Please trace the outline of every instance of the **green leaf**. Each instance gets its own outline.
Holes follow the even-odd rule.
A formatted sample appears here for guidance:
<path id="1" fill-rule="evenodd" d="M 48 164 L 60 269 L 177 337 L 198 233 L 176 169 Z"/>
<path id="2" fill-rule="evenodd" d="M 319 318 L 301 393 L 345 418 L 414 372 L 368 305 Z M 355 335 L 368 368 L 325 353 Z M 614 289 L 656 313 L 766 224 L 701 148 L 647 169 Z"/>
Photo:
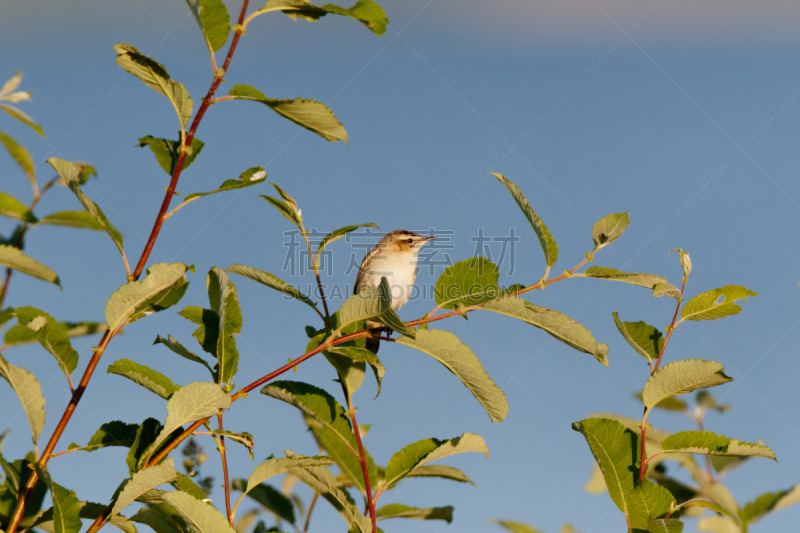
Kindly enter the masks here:
<path id="1" fill-rule="evenodd" d="M 394 331 L 396 331 L 402 335 L 415 339 L 416 337 L 416 329 L 408 326 L 402 320 L 394 309 L 389 308 L 382 314 L 374 318 L 379 322 L 385 325 Z"/>
<path id="2" fill-rule="evenodd" d="M 558 248 L 557 244 L 539 216 L 535 212 L 517 185 L 503 175 L 498 173 L 492 173 L 509 191 L 514 199 L 533 228 L 539 240 L 545 255 L 546 262 L 548 267 L 552 267 L 556 263 L 558 256 Z"/>
<path id="3" fill-rule="evenodd" d="M 674 362 L 662 367 L 651 376 L 646 383 L 643 392 L 643 403 L 649 409 L 668 397 L 680 395 L 700 389 L 723 384 L 734 380 L 722 372 L 724 368 L 720 363 L 698 359 L 689 359 Z"/>
<path id="4" fill-rule="evenodd" d="M 148 135 L 139 139 L 139 147 L 148 146 L 155 156 L 157 161 L 161 167 L 168 175 L 172 176 L 178 161 L 180 154 L 181 142 L 158 138 Z M 196 138 L 192 139 L 191 147 L 186 150 L 187 153 L 183 161 L 182 171 L 184 171 L 193 163 L 204 147 L 204 143 Z"/>
<path id="5" fill-rule="evenodd" d="M 628 517 L 633 528 L 649 528 L 653 518 L 654 519 L 662 517 L 667 513 L 676 505 L 676 501 L 674 497 L 667 488 L 647 480 L 643 480 L 633 489 L 627 492 L 625 497 L 629 504 L 629 510 Z"/>
<path id="6" fill-rule="evenodd" d="M 541 533 L 541 532 L 526 524 L 514 521 L 500 520 L 496 518 L 491 519 L 492 522 L 501 526 L 512 533 Z"/>
<path id="7" fill-rule="evenodd" d="M 508 412 L 509 407 L 504 393 L 487 374 L 476 355 L 453 334 L 445 331 L 431 329 L 417 331 L 417 338 L 400 337 L 397 342 L 415 348 L 431 355 L 459 378 L 481 404 L 494 423 L 504 420 Z"/>
<path id="8" fill-rule="evenodd" d="M 394 503 L 384 506 L 376 510 L 376 517 L 378 521 L 393 518 L 407 518 L 425 520 L 443 520 L 450 524 L 453 519 L 453 512 L 454 508 L 450 506 L 430 508 L 416 508 Z"/>
<path id="9" fill-rule="evenodd" d="M 328 13 L 347 16 L 358 20 L 377 35 L 383 35 L 389 22 L 381 6 L 370 0 L 360 0 L 352 7 L 348 9 L 330 4 L 321 7 L 310 4 L 304 0 L 269 0 L 260 12 L 265 12 L 279 10 L 283 12 L 293 19 L 296 17 L 311 21 L 317 20 Z"/>
<path id="10" fill-rule="evenodd" d="M 687 281 L 692 269 L 692 265 L 691 260 L 689 254 L 680 248 L 674 248 L 669 251 L 678 251 L 681 265 L 684 273 L 683 280 L 684 285 Z"/>
<path id="11" fill-rule="evenodd" d="M 734 516 L 731 511 L 724 507 L 716 503 L 710 501 L 695 499 L 693 500 L 689 500 L 678 505 L 677 504 L 676 510 L 684 508 L 693 507 L 700 507 L 709 509 L 717 513 L 723 514 L 732 517 Z"/>
<path id="12" fill-rule="evenodd" d="M 323 443 L 325 448 L 341 469 L 353 482 L 360 491 L 366 491 L 361 466 L 355 454 L 358 446 L 347 415 L 339 403 L 326 391 L 305 383 L 290 381 L 278 381 L 263 387 L 261 393 L 294 406 L 303 413 L 319 423 L 322 427 L 311 427 L 315 434 Z M 368 473 L 371 480 L 375 477 L 375 465 L 367 454 Z"/>
<path id="13" fill-rule="evenodd" d="M 0 132 L 0 143 L 2 143 L 10 155 L 22 169 L 31 183 L 35 193 L 39 192 L 36 180 L 35 166 L 32 158 L 27 149 L 15 141 L 13 138 L 1 131 Z"/>
<path id="14" fill-rule="evenodd" d="M 245 432 L 233 432 L 225 430 L 221 430 L 217 429 L 212 431 L 211 434 L 220 437 L 225 437 L 244 446 L 247 450 L 250 456 L 250 460 L 254 459 L 252 451 L 255 445 L 252 434 Z"/>
<path id="15" fill-rule="evenodd" d="M 295 523 L 294 507 L 292 500 L 268 484 L 262 483 L 254 487 L 248 492 L 248 496 L 269 510 L 281 519 L 293 524 Z M 243 489 L 244 480 L 233 480 L 232 487 L 235 491 Z"/>
<path id="16" fill-rule="evenodd" d="M 710 456 L 711 462 L 714 469 L 719 475 L 721 477 L 740 466 L 750 458 L 746 456 Z"/>
<path id="17" fill-rule="evenodd" d="M 614 321 L 618 329 L 622 335 L 635 351 L 649 361 L 657 359 L 663 347 L 664 341 L 663 334 L 657 329 L 642 321 L 636 322 L 624 322 L 620 321 L 617 312 L 613 312 Z"/>
<path id="18" fill-rule="evenodd" d="M 738 314 L 742 309 L 735 301 L 739 300 L 746 302 L 747 297 L 755 296 L 759 294 L 737 285 L 729 285 L 700 294 L 694 297 L 685 304 L 681 312 L 681 320 L 714 320 Z"/>
<path id="19" fill-rule="evenodd" d="M 589 418 L 573 424 L 573 429 L 583 434 L 602 472 L 611 498 L 620 510 L 627 515 L 632 528 L 646 529 L 650 518 L 657 518 L 669 511 L 671 502 L 675 501 L 668 490 L 647 480 L 638 482 L 640 439 L 637 434 L 617 421 L 603 418 Z"/>
<path id="20" fill-rule="evenodd" d="M 186 204 L 198 198 L 226 191 L 241 189 L 266 182 L 266 171 L 260 166 L 249 169 L 240 175 L 240 179 L 230 179 L 223 182 L 219 188 L 208 192 L 192 193 L 185 197 L 183 204 Z"/>
<path id="21" fill-rule="evenodd" d="M 53 502 L 53 513 L 54 533 L 78 533 L 82 527 L 82 523 L 80 519 L 80 513 L 81 505 L 74 491 L 65 488 L 51 480 L 49 473 L 37 464 L 35 467 L 40 478 L 43 479 L 50 490 Z"/>
<path id="22" fill-rule="evenodd" d="M 165 339 L 159 335 L 155 340 L 153 344 L 162 344 L 169 348 L 170 350 L 184 358 L 201 364 L 207 368 L 213 377 L 217 374 L 214 371 L 206 361 L 188 350 L 170 335 Z"/>
<path id="23" fill-rule="evenodd" d="M 82 527 L 82 523 L 80 519 L 80 504 L 74 491 L 65 488 L 51 481 L 50 485 L 53 502 L 54 515 L 55 533 L 78 533 Z"/>
<path id="24" fill-rule="evenodd" d="M 30 223 L 36 223 L 38 220 L 36 216 L 21 202 L 12 196 L 0 191 L 0 215 L 17 220 Z"/>
<path id="25" fill-rule="evenodd" d="M 129 469 L 129 473 L 132 475 L 139 470 L 138 462 L 144 455 L 147 450 L 155 440 L 163 428 L 159 421 L 152 418 L 148 418 L 138 427 L 135 439 L 126 458 L 126 463 Z"/>
<path id="26" fill-rule="evenodd" d="M 716 400 L 710 392 L 702 390 L 698 392 L 695 398 L 698 407 L 704 410 L 715 410 L 721 413 L 727 412 L 731 408 L 730 404 L 718 404 Z"/>
<path id="27" fill-rule="evenodd" d="M 98 231 L 104 231 L 105 229 L 102 224 L 95 219 L 88 211 L 63 211 L 47 215 L 38 221 L 38 225 L 51 225 L 95 230 Z"/>
<path id="28" fill-rule="evenodd" d="M 739 506 L 736 500 L 724 484 L 718 482 L 712 482 L 709 478 L 707 472 L 699 466 L 692 456 L 686 455 L 677 455 L 676 457 L 680 463 L 689 473 L 696 483 L 700 490 L 699 492 L 714 502 L 730 510 L 736 516 L 739 511 Z"/>
<path id="29" fill-rule="evenodd" d="M 336 230 L 325 236 L 319 244 L 317 250 L 317 257 L 322 252 L 327 245 L 338 240 L 347 234 L 357 229 L 364 227 L 373 227 L 379 229 L 381 228 L 373 223 L 366 223 L 364 224 L 351 225 Z"/>
<path id="30" fill-rule="evenodd" d="M 191 10 L 202 32 L 210 51 L 215 52 L 224 46 L 228 38 L 230 31 L 230 16 L 225 6 L 221 0 L 187 0 L 187 3 Z"/>
<path id="31" fill-rule="evenodd" d="M 105 316 L 111 330 L 115 330 L 121 325 L 135 321 L 149 314 L 163 310 L 176 304 L 188 288 L 188 283 L 185 278 L 185 274 L 189 267 L 182 263 L 158 263 L 153 265 L 148 269 L 146 278 L 142 281 L 132 281 L 122 286 L 112 294 L 106 305 Z"/>
<path id="32" fill-rule="evenodd" d="M 11 386 L 19 398 L 28 419 L 31 428 L 33 441 L 36 445 L 45 424 L 45 401 L 40 384 L 33 374 L 24 369 L 11 364 L 0 355 L 0 374 Z"/>
<path id="33" fill-rule="evenodd" d="M 371 520 L 359 512 L 349 494 L 340 488 L 340 484 L 327 468 L 316 466 L 309 466 L 301 468 L 295 468 L 289 472 L 327 500 L 343 517 L 353 531 L 364 533 L 372 533 Z M 299 459 L 305 456 L 292 454 L 291 450 L 286 450 L 286 456 L 293 459 Z"/>
<path id="34" fill-rule="evenodd" d="M 437 305 L 443 309 L 458 309 L 483 303 L 498 297 L 503 292 L 498 285 L 499 271 L 498 267 L 489 260 L 483 257 L 476 257 L 453 264 L 440 275 L 435 286 L 434 292 Z"/>
<path id="35" fill-rule="evenodd" d="M 325 351 L 325 355 L 333 354 L 344 357 L 354 363 L 369 364 L 373 371 L 377 384 L 377 391 L 376 398 L 380 393 L 382 380 L 386 370 L 375 354 L 365 348 L 341 346 L 336 346 Z"/>
<path id="36" fill-rule="evenodd" d="M 744 506 L 740 511 L 740 518 L 748 523 L 752 523 L 761 518 L 767 513 L 777 511 L 798 503 L 800 500 L 800 483 L 791 489 L 770 493 L 763 494 Z"/>
<path id="37" fill-rule="evenodd" d="M 185 476 L 175 481 L 171 482 L 171 484 L 175 489 L 183 491 L 200 500 L 206 499 L 206 494 L 196 483 L 195 484 L 189 476 Z"/>
<path id="38" fill-rule="evenodd" d="M 127 359 L 121 359 L 109 365 L 107 373 L 112 374 L 116 374 L 127 378 L 165 399 L 170 399 L 181 387 L 173 383 L 169 378 L 158 372 L 148 367 Z"/>
<path id="39" fill-rule="evenodd" d="M 485 303 L 480 309 L 495 312 L 520 319 L 545 331 L 560 341 L 582 352 L 592 355 L 605 366 L 608 367 L 608 344 L 598 344 L 590 331 L 574 320 L 559 312 L 534 305 L 518 297 L 505 297 Z"/>
<path id="40" fill-rule="evenodd" d="M 684 524 L 679 519 L 672 518 L 668 519 L 660 519 L 650 520 L 648 523 L 648 527 L 647 531 L 653 533 L 682 533 Z"/>
<path id="41" fill-rule="evenodd" d="M 169 483 L 182 477 L 174 468 L 174 458 L 169 458 L 162 463 L 145 469 L 135 473 L 118 496 L 109 516 L 112 517 L 119 514 L 122 510 L 148 491 L 166 483 Z"/>
<path id="42" fill-rule="evenodd" d="M 83 501 L 79 501 L 80 509 L 79 514 L 79 518 L 84 519 L 97 519 L 104 511 L 107 505 Z M 51 508 L 39 514 L 40 515 L 32 526 L 39 530 L 43 530 L 49 532 L 54 532 L 55 528 L 54 517 L 54 510 Z M 108 522 L 126 533 L 137 533 L 136 529 L 130 521 L 121 515 L 117 515 Z"/>
<path id="43" fill-rule="evenodd" d="M 476 434 L 470 433 L 465 433 L 461 436 L 446 440 L 442 440 L 431 438 L 420 440 L 405 447 L 393 455 L 387 466 L 385 474 L 386 486 L 390 488 L 405 477 L 413 476 L 417 469 L 426 465 L 431 462 L 460 453 L 474 452 L 483 453 L 489 458 L 489 451 L 483 438 Z"/>
<path id="44" fill-rule="evenodd" d="M 262 103 L 280 115 L 306 129 L 315 133 L 331 143 L 340 140 L 347 142 L 348 138 L 345 128 L 326 105 L 317 101 L 304 99 L 276 99 L 266 97 L 263 93 L 248 85 L 235 85 L 228 95 L 236 99 L 252 101 Z"/>
<path id="45" fill-rule="evenodd" d="M 742 529 L 735 521 L 727 517 L 715 515 L 704 518 L 698 522 L 697 527 L 698 531 L 711 531 L 715 533 L 741 533 Z"/>
<path id="46" fill-rule="evenodd" d="M 684 413 L 688 413 L 689 407 L 687 403 L 675 397 L 669 397 L 662 400 L 654 407 L 660 409 L 668 411 L 675 411 Z M 638 399 L 642 401 L 643 394 L 640 392 L 633 395 Z"/>
<path id="47" fill-rule="evenodd" d="M 89 212 L 94 219 L 102 226 L 112 239 L 123 257 L 125 256 L 123 246 L 123 239 L 120 233 L 109 221 L 101 209 L 83 193 L 80 187 L 82 171 L 79 165 L 59 158 L 51 157 L 47 161 L 57 172 L 65 183 L 71 189 L 85 209 Z"/>
<path id="48" fill-rule="evenodd" d="M 193 110 L 193 103 L 188 91 L 184 85 L 171 79 L 165 68 L 157 62 L 140 53 L 136 47 L 121 43 L 114 46 L 114 50 L 117 52 L 116 61 L 124 70 L 138 78 L 155 91 L 165 96 L 169 99 L 178 115 L 182 128 L 185 128 L 189 121 Z"/>
<path id="49" fill-rule="evenodd" d="M 592 233 L 595 249 L 599 249 L 612 242 L 621 236 L 630 224 L 630 218 L 627 211 L 620 213 L 607 215 L 595 223 L 593 227 Z"/>
<path id="50" fill-rule="evenodd" d="M 14 246 L 8 245 L 0 245 L 0 264 L 23 273 L 55 284 L 61 287 L 58 275 L 48 267 L 36 261 Z"/>
<path id="51" fill-rule="evenodd" d="M 36 331 L 36 338 L 45 349 L 56 358 L 60 368 L 68 378 L 77 367 L 79 355 L 72 347 L 68 335 L 67 325 L 58 322 L 48 314 L 32 307 L 16 308 L 14 313 L 17 317 L 20 326 L 24 326 L 31 330 Z"/>
<path id="52" fill-rule="evenodd" d="M 66 329 L 66 333 L 69 338 L 85 336 L 104 332 L 107 328 L 107 323 L 87 322 L 63 322 L 61 323 Z M 6 344 L 15 346 L 34 342 L 38 341 L 36 337 L 38 332 L 31 329 L 26 326 L 15 325 L 7 330 L 4 339 Z M 9 316 L 13 316 L 13 308 L 7 308 Z"/>
<path id="53" fill-rule="evenodd" d="M 613 268 L 600 266 L 594 266 L 587 269 L 583 274 L 587 277 L 617 281 L 628 283 L 652 289 L 654 296 L 668 295 L 670 297 L 680 297 L 680 290 L 672 285 L 663 277 L 650 274 L 638 273 L 627 273 Z"/>
<path id="54" fill-rule="evenodd" d="M 6 104 L 0 104 L 0 108 L 12 117 L 33 129 L 37 133 L 44 138 L 46 138 L 44 130 L 28 115 L 16 107 Z"/>
<path id="55" fill-rule="evenodd" d="M 326 467 L 331 466 L 335 463 L 327 457 L 301 457 L 297 458 L 273 458 L 268 461 L 258 465 L 250 475 L 246 483 L 246 486 L 241 489 L 244 496 L 265 481 L 271 478 L 282 474 L 296 468 L 317 467 Z"/>
<path id="56" fill-rule="evenodd" d="M 192 334 L 198 341 L 203 350 L 216 357 L 217 349 L 219 318 L 213 311 L 193 306 L 184 308 L 177 314 L 201 326 Z"/>
<path id="57" fill-rule="evenodd" d="M 685 453 L 691 453 L 711 455 L 748 456 L 764 457 L 776 460 L 774 454 L 771 449 L 765 446 L 743 442 L 707 431 L 682 431 L 669 436 L 661 443 L 663 449 Z"/>
<path id="58" fill-rule="evenodd" d="M 236 345 L 234 335 L 241 333 L 242 317 L 237 290 L 224 271 L 214 266 L 207 275 L 207 286 L 212 310 L 219 318 L 217 345 L 216 353 L 218 361 L 218 371 L 220 383 L 230 383 L 237 371 L 239 355 Z"/>
<path id="59" fill-rule="evenodd" d="M 391 295 L 389 285 L 386 277 L 382 277 L 380 287 L 369 286 L 365 286 L 360 289 L 358 294 L 355 294 L 343 303 L 338 312 L 338 331 L 340 332 L 347 326 L 363 320 L 374 318 L 385 313 L 391 307 Z"/>
<path id="60" fill-rule="evenodd" d="M 465 483 L 474 484 L 463 471 L 456 468 L 445 465 L 422 465 L 414 468 L 413 471 L 406 474 L 406 477 L 435 477 Z"/>
<path id="61" fill-rule="evenodd" d="M 300 301 L 316 309 L 316 303 L 289 284 L 269 273 L 265 272 L 240 264 L 233 264 L 226 269 L 226 272 L 241 275 L 287 295 Z"/>
<path id="62" fill-rule="evenodd" d="M 172 506 L 178 514 L 184 521 L 188 530 L 192 533 L 235 533 L 233 528 L 229 524 L 227 519 L 219 511 L 212 507 L 184 492 L 176 491 L 165 493 L 164 498 L 168 504 Z"/>
<path id="63" fill-rule="evenodd" d="M 149 448 L 150 454 L 169 437 L 172 432 L 184 425 L 213 416 L 223 409 L 228 409 L 231 404 L 231 396 L 227 393 L 216 383 L 191 383 L 174 393 L 167 403 L 167 409 L 168 413 L 165 424 L 155 441 Z"/>
<path id="64" fill-rule="evenodd" d="M 180 525 L 182 520 L 171 506 L 165 503 L 154 505 L 148 507 L 141 509 L 131 517 L 131 521 L 144 524 L 151 528 L 157 533 L 186 533 L 186 529 Z"/>
<path id="65" fill-rule="evenodd" d="M 90 452 L 102 448 L 112 446 L 132 447 L 136 439 L 137 432 L 139 428 L 139 424 L 130 424 L 119 421 L 114 421 L 104 424 L 98 429 L 85 446 L 79 446 L 73 443 L 67 448 Z"/>

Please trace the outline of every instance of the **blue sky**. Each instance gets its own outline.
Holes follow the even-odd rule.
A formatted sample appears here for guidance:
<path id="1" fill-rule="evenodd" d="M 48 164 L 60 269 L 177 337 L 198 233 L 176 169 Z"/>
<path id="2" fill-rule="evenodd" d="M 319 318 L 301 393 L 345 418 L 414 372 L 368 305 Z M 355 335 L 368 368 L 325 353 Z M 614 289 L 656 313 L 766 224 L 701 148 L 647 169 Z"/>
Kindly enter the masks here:
<path id="1" fill-rule="evenodd" d="M 800 397 L 796 394 L 800 210 L 800 70 L 796 56 L 800 10 L 795 2 L 657 2 L 552 1 L 444 2 L 417 0 L 383 4 L 391 23 L 379 38 L 353 20 L 330 17 L 314 23 L 294 22 L 277 13 L 254 21 L 236 54 L 223 90 L 243 82 L 277 98 L 312 97 L 329 105 L 348 130 L 350 145 L 326 142 L 257 105 L 213 105 L 197 134 L 207 145 L 177 186 L 182 194 L 205 191 L 257 164 L 299 201 L 306 223 L 325 232 L 348 224 L 373 222 L 385 229 L 453 230 L 453 261 L 471 257 L 479 227 L 488 235 L 518 234 L 515 269 L 503 282 L 531 284 L 541 277 L 545 266 L 536 237 L 508 194 L 488 172 L 502 172 L 519 185 L 560 245 L 556 274 L 577 264 L 591 248 L 591 225 L 607 213 L 630 210 L 632 224 L 623 237 L 599 253 L 595 264 L 665 276 L 678 284 L 681 273 L 675 246 L 690 252 L 694 265 L 687 295 L 737 283 L 759 292 L 736 318 L 681 326 L 670 343 L 667 360 L 696 357 L 720 361 L 736 381 L 712 391 L 734 406 L 725 416 L 709 415 L 706 428 L 744 441 L 765 440 L 781 463 L 755 459 L 726 479 L 739 502 L 800 483 Z M 647 368 L 614 328 L 612 313 L 664 327 L 672 316 L 671 304 L 633 286 L 577 278 L 529 295 L 531 302 L 568 313 L 610 346 L 610 370 L 521 322 L 485 315 L 436 323 L 468 343 L 509 399 L 508 419 L 495 425 L 456 378 L 426 355 L 390 345 L 380 351 L 388 371 L 378 400 L 370 382 L 355 397 L 360 422 L 374 425 L 364 444 L 381 464 L 402 446 L 425 437 L 449 438 L 468 431 L 483 435 L 493 455 L 487 460 L 472 453 L 451 460 L 477 482 L 474 487 L 429 480 L 410 482 L 384 499 L 415 506 L 455 505 L 455 523 L 385 522 L 385 531 L 489 531 L 491 516 L 527 522 L 544 531 L 558 531 L 567 520 L 584 533 L 620 531 L 625 523 L 607 496 L 582 492 L 592 461 L 585 442 L 569 425 L 598 410 L 638 416 L 642 407 L 632 396 L 646 380 Z M 139 258 L 168 181 L 148 150 L 134 147 L 141 136 L 175 137 L 174 112 L 162 98 L 125 74 L 114 62 L 113 44 L 127 41 L 163 64 L 188 88 L 197 104 L 210 83 L 210 68 L 197 26 L 181 0 L 121 2 L 73 1 L 69 5 L 38 1 L 3 3 L 0 25 L 0 79 L 22 70 L 33 101 L 20 106 L 46 128 L 47 142 L 2 118 L 1 126 L 31 149 L 42 181 L 52 174 L 44 160 L 51 155 L 94 163 L 100 176 L 84 188 L 124 234 L 129 258 Z M 196 264 L 198 273 L 180 306 L 207 304 L 203 279 L 209 267 L 242 263 L 306 284 L 283 271 L 287 222 L 256 195 L 269 192 L 265 187 L 202 198 L 167 222 L 150 260 Z M 39 227 L 29 234 L 26 252 L 59 272 L 65 291 L 19 275 L 13 279 L 7 303 L 40 307 L 60 319 L 101 319 L 106 298 L 124 282 L 122 266 L 112 242 L 103 234 Z M 166 416 L 163 400 L 103 368 L 117 359 L 130 358 L 166 373 L 179 385 L 207 378 L 162 347 L 150 346 L 156 335 L 170 334 L 191 347 L 193 327 L 171 310 L 132 325 L 113 342 L 59 446 L 86 441 L 102 422 Z M 309 309 L 243 279 L 235 279 L 244 312 L 239 383 L 268 372 L 305 351 L 304 326 L 317 319 Z M 315 450 L 296 411 L 254 393 L 226 415 L 226 428 L 254 434 L 257 460 L 289 448 L 309 455 Z M 53 477 L 90 501 L 106 502 L 126 472 L 122 449 L 61 457 L 50 464 Z M 10 349 L 3 356 L 37 374 L 48 398 L 48 437 L 69 397 L 53 359 L 38 347 Z M 0 426 L 13 429 L 3 455 L 19 457 L 28 450 L 27 426 L 8 387 L 1 387 Z M 337 392 L 328 363 L 314 358 L 289 376 Z M 28 202 L 30 187 L 8 158 L 1 153 L 2 189 Z M 752 532 L 785 531 L 800 520 L 800 507 L 782 511 L 752 527 Z M 61 188 L 43 199 L 38 213 L 79 208 L 71 193 Z M 335 243 L 332 283 L 347 283 L 348 244 Z M 657 412 L 648 421 L 671 432 L 690 429 L 686 418 Z M 246 477 L 256 464 L 235 448 L 230 454 L 235 477 Z M 320 507 L 315 530 L 343 525 L 332 509 Z M 404 320 L 416 319 L 434 306 L 418 300 L 400 310 Z M 85 365 L 95 338 L 74 341 Z M 438 274 L 422 270 L 417 282 L 434 283 Z M 220 477 L 212 458 L 202 473 Z"/>

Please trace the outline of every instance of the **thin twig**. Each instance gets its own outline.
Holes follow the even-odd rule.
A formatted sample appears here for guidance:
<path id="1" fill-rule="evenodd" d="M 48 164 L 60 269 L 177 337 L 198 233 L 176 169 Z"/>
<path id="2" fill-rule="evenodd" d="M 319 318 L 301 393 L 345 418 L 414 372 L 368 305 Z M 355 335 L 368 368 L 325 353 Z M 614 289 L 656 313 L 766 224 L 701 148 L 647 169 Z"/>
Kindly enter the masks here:
<path id="1" fill-rule="evenodd" d="M 646 455 L 646 434 L 647 418 L 649 411 L 646 407 L 642 418 L 641 433 L 641 443 L 640 466 L 640 475 L 639 477 L 640 481 L 646 479 L 647 475 L 648 465 L 648 461 Z"/>
<path id="2" fill-rule="evenodd" d="M 657 371 L 659 368 L 669 340 L 675 328 L 676 321 L 683 299 L 683 295 L 685 290 L 686 282 L 684 279 L 681 289 L 680 296 L 677 300 L 676 307 L 673 317 L 663 344 L 661 349 L 653 372 Z"/>
<path id="3" fill-rule="evenodd" d="M 46 465 L 50 458 L 58 441 L 71 418 L 106 347 L 114 335 L 110 330 L 106 330 L 98 347 L 96 348 L 77 388 L 74 392 L 68 405 L 41 456 L 38 462 L 42 467 Z M 28 478 L 22 496 L 18 498 L 15 510 L 7 529 L 7 533 L 14 533 L 22 518 L 27 500 L 38 478 L 34 470 Z"/>
<path id="4" fill-rule="evenodd" d="M 220 452 L 223 471 L 226 509 L 227 514 L 231 527 L 233 527 L 233 515 L 231 511 L 230 492 L 230 487 L 226 453 L 224 436 L 220 435 L 217 439 L 216 435 L 214 440 L 217 440 L 218 447 Z M 220 432 L 224 430 L 223 425 L 223 415 L 221 411 L 217 416 L 218 423 Z"/>
<path id="5" fill-rule="evenodd" d="M 190 146 L 196 130 L 213 99 L 214 94 L 221 83 L 230 63 L 243 31 L 241 24 L 245 16 L 249 0 L 243 0 L 239 18 L 240 27 L 234 34 L 226 59 L 220 72 L 215 72 L 215 78 L 194 119 L 188 134 L 184 137 L 180 155 L 176 164 L 171 181 L 153 228 L 135 270 L 131 275 L 128 269 L 128 280 L 133 281 L 138 279 L 146 264 L 164 221 L 163 217 L 167 211 L 179 179 L 187 153 L 186 148 Z M 117 332 L 112 333 L 107 330 L 102 339 L 99 347 L 95 350 L 78 387 L 75 392 L 39 461 L 41 467 L 46 464 L 72 415 L 108 343 Z M 6 533 L 15 533 L 22 518 L 27 501 L 38 477 L 34 472 L 29 477 L 24 490 L 18 502 Z M 104 523 L 96 521 L 86 533 L 93 533 L 101 528 Z M 127 268 L 127 259 L 123 256 Z M 8 276 L 4 284 L 7 286 Z M 4 291 L 2 298 L 6 297 Z"/>
<path id="6" fill-rule="evenodd" d="M 213 101 L 213 98 L 227 71 L 244 29 L 242 25 L 247 8 L 249 0 L 244 0 L 241 9 L 238 22 L 240 26 L 235 32 L 227 55 L 220 72 L 215 70 L 213 81 L 197 112 L 184 141 L 181 151 L 175 166 L 171 180 L 152 230 L 133 275 L 134 280 L 138 279 L 145 266 L 160 231 L 176 188 L 187 154 L 186 148 L 190 147 L 196 131 L 206 111 Z"/>
<path id="7" fill-rule="evenodd" d="M 303 529 L 303 533 L 307 533 L 309 526 L 311 517 L 314 510 L 319 497 L 319 493 L 315 492 L 314 496 L 310 505 L 306 518 Z"/>
<path id="8" fill-rule="evenodd" d="M 356 411 L 352 404 L 350 392 L 346 385 L 344 380 L 339 373 L 339 379 L 345 398 L 353 430 L 358 448 L 358 452 L 357 456 L 361 467 L 365 485 L 367 505 L 371 519 L 373 533 L 377 533 L 376 517 L 375 512 L 375 504 L 372 493 L 364 448 L 362 442 L 359 429 L 356 418 Z"/>
<path id="9" fill-rule="evenodd" d="M 357 339 L 375 335 L 369 330 L 363 330 L 334 339 L 330 339 L 316 348 L 291 361 L 285 365 L 253 382 L 234 394 L 232 398 L 233 402 L 247 396 L 249 392 L 281 375 L 328 348 Z M 148 467 L 160 462 L 186 438 L 201 426 L 208 418 L 196 422 L 190 426 L 179 436 L 168 445 L 161 449 L 160 453 L 146 463 Z M 461 315 L 469 311 L 480 309 L 483 304 L 479 304 L 431 317 L 427 317 L 407 322 L 406 326 L 414 326 L 442 320 L 454 316 Z M 549 284 L 565 279 L 570 276 L 563 275 L 545 282 Z M 586 259 L 570 271 L 573 272 L 585 264 L 589 260 Z M 522 290 L 507 297 L 516 295 L 526 291 Z"/>

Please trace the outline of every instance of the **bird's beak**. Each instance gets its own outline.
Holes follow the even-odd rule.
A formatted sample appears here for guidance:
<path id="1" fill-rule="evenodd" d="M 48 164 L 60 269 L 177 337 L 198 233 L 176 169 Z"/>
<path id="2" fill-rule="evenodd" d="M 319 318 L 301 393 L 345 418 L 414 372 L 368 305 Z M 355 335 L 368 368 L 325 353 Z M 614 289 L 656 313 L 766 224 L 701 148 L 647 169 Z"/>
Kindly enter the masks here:
<path id="1" fill-rule="evenodd" d="M 428 237 L 426 238 L 422 238 L 414 241 L 414 246 L 419 247 L 421 247 L 425 243 L 437 239 L 434 237 Z"/>

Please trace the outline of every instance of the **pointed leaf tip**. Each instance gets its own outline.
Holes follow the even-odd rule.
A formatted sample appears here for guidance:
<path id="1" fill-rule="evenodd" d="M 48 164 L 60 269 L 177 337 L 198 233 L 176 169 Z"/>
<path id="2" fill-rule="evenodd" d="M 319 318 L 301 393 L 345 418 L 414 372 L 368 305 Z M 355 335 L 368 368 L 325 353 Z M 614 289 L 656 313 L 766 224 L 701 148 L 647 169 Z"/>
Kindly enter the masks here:
<path id="1" fill-rule="evenodd" d="M 543 250 L 548 267 L 554 266 L 558 257 L 558 245 L 541 219 L 533 209 L 517 185 L 502 174 L 496 173 L 491 174 L 508 189 L 534 230 L 539 240 Z"/>

